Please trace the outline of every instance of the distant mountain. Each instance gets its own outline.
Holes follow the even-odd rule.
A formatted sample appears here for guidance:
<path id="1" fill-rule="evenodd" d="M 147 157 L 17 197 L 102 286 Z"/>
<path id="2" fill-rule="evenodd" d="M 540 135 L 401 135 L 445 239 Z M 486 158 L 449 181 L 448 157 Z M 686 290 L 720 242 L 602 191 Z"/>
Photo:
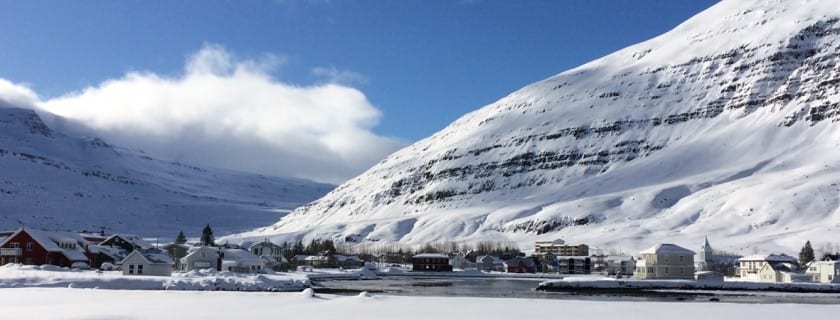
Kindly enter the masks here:
<path id="1" fill-rule="evenodd" d="M 14 229 L 22 225 L 56 230 L 126 232 L 173 239 L 181 229 L 189 236 L 198 237 L 203 227 L 209 222 L 217 236 L 233 232 L 238 232 L 274 222 L 293 208 L 322 196 L 334 186 L 299 179 L 277 178 L 226 170 L 202 168 L 185 164 L 158 160 L 141 153 L 113 146 L 98 138 L 85 139 L 68 136 L 50 129 L 33 110 L 3 107 L 0 111 L 0 229 Z"/>
<path id="2" fill-rule="evenodd" d="M 327 237 L 358 243 L 395 242 L 417 245 L 441 240 L 470 241 L 486 240 L 519 242 L 526 249 L 534 240 L 560 239 L 631 252 L 664 241 L 699 247 L 707 235 L 719 248 L 735 251 L 799 249 L 808 238 L 815 243 L 835 242 L 840 228 L 840 39 L 840 1 L 780 1 L 730 0 L 721 2 L 662 35 L 530 85 L 461 118 L 439 132 L 400 151 L 316 201 L 294 211 L 275 224 L 234 237 L 316 238 Z"/>

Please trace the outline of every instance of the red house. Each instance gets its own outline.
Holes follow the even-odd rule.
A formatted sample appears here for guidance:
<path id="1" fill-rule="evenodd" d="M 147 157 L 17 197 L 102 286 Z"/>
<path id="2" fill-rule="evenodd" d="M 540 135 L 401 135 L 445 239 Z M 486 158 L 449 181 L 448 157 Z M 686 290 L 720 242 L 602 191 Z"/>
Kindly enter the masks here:
<path id="1" fill-rule="evenodd" d="M 11 263 L 18 263 L 30 265 L 40 265 L 49 264 L 64 267 L 70 267 L 79 266 L 83 263 L 90 266 L 90 259 L 87 252 L 88 243 L 83 237 L 76 233 L 47 231 L 28 228 L 20 228 L 0 242 L 0 265 Z"/>

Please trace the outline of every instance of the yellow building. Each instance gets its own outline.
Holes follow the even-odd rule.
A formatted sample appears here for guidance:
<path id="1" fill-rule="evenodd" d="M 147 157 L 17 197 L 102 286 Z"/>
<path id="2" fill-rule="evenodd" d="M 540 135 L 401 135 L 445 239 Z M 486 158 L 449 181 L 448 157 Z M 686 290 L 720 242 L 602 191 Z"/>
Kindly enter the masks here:
<path id="1" fill-rule="evenodd" d="M 664 243 L 655 246 L 641 252 L 640 257 L 636 263 L 636 276 L 640 279 L 693 279 L 695 270 L 694 265 L 694 258 L 695 252 L 674 244 Z"/>

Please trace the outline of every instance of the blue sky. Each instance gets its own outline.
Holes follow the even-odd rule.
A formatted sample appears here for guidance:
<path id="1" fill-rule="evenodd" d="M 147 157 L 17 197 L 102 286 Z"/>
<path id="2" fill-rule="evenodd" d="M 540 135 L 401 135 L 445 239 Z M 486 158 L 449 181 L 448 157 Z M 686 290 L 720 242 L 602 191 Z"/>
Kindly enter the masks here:
<path id="1" fill-rule="evenodd" d="M 22 1 L 0 0 L 0 78 L 34 91 L 43 101 L 103 86 L 107 81 L 123 79 L 132 71 L 160 78 L 177 78 L 186 74 L 190 59 L 209 47 L 231 57 L 232 64 L 265 64 L 258 73 L 272 78 L 273 82 L 295 87 L 310 87 L 332 82 L 364 94 L 363 115 L 372 108 L 379 114 L 360 117 L 354 123 L 378 137 L 392 139 L 380 154 L 432 134 L 462 115 L 494 101 L 523 86 L 662 33 L 716 2 L 705 0 L 679 1 L 649 0 L 586 1 L 416 0 L 385 1 L 323 0 L 227 1 L 104 1 Z M 373 159 L 358 160 L 356 173 Z M 334 182 L 343 178 L 319 178 Z"/>

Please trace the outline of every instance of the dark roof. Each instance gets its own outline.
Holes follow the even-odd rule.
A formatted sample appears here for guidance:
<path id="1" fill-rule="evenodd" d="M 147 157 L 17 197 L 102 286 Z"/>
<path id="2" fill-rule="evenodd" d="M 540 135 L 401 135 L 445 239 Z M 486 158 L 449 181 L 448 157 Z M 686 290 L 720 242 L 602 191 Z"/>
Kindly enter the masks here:
<path id="1" fill-rule="evenodd" d="M 824 261 L 840 261 L 840 254 L 825 254 L 821 260 Z"/>

